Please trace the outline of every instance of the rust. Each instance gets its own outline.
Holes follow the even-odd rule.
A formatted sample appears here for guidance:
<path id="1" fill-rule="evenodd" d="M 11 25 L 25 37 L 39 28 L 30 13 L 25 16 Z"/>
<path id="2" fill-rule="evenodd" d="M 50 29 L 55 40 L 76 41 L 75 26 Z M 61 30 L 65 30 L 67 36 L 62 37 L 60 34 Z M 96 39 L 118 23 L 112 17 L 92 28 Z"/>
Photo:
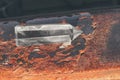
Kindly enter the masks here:
<path id="1" fill-rule="evenodd" d="M 21 47 L 16 47 L 15 40 L 5 41 L 1 39 L 0 40 L 0 55 L 1 65 L 3 60 L 2 55 L 5 54 L 9 56 L 8 61 L 9 59 L 8 64 L 12 65 L 14 67 L 20 65 L 18 66 L 31 67 L 35 69 L 44 69 L 48 68 L 48 69 L 52 67 L 56 67 L 60 68 L 62 65 L 62 67 L 67 66 L 67 67 L 71 66 L 75 68 L 76 66 L 79 68 L 84 68 L 84 70 L 92 68 L 97 68 L 105 64 L 101 63 L 101 59 L 100 56 L 106 49 L 107 48 L 106 43 L 107 42 L 111 27 L 112 27 L 112 24 L 114 24 L 114 18 L 120 17 L 119 14 L 114 15 L 113 13 L 109 13 L 109 16 L 108 14 L 96 15 L 92 16 L 93 20 L 92 26 L 93 26 L 94 30 L 93 32 L 87 35 L 85 34 L 81 34 L 83 35 L 79 36 L 77 40 L 73 42 L 73 44 L 69 46 L 64 49 L 59 49 L 59 47 L 63 44 L 49 44 L 37 46 L 31 46 L 27 47 L 19 46 Z M 83 47 L 81 49 L 81 44 L 83 43 L 78 41 L 82 38 L 86 41 Z M 79 26 L 75 27 L 78 29 L 81 29 L 81 27 Z M 64 21 L 63 19 L 63 23 L 66 23 L 65 19 Z M 85 19 L 84 17 L 83 19 Z M 3 33 L 2 31 L 1 33 Z M 85 49 L 84 47 L 85 45 Z"/>

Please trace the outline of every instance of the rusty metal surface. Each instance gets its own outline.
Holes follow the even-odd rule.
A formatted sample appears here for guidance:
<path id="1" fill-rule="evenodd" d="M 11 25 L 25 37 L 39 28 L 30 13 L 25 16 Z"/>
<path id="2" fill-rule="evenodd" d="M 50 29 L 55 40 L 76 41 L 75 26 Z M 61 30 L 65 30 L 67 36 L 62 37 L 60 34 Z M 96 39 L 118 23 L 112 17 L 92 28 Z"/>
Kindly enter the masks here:
<path id="1" fill-rule="evenodd" d="M 85 23 L 85 25 L 87 24 L 91 25 L 88 27 L 92 27 L 92 29 L 86 29 L 85 32 L 87 34 L 84 34 L 79 37 L 72 42 L 72 45 L 64 49 L 59 49 L 57 48 L 61 45 L 57 44 L 53 44 L 40 46 L 20 47 L 16 47 L 14 43 L 16 42 L 12 41 L 9 41 L 5 42 L 1 40 L 1 50 L 2 58 L 1 62 L 5 61 L 7 62 L 9 60 L 6 60 L 7 56 L 11 55 L 9 58 L 10 62 L 8 63 L 13 66 L 14 65 L 26 65 L 30 67 L 35 67 L 35 69 L 45 69 L 46 67 L 49 68 L 49 65 L 56 67 L 61 67 L 68 66 L 66 67 L 73 66 L 69 68 L 74 68 L 77 66 L 78 68 L 86 70 L 87 69 L 93 68 L 97 68 L 106 64 L 106 60 L 109 64 L 109 60 L 113 61 L 113 56 L 118 56 L 114 59 L 116 60 L 117 58 L 117 63 L 119 66 L 119 47 L 120 49 L 119 42 L 120 44 L 119 35 L 119 24 L 120 20 L 119 9 L 116 9 L 108 11 L 103 10 L 103 12 L 94 14 L 93 13 L 90 22 L 91 23 L 88 23 L 89 19 L 85 20 L 85 22 L 83 17 L 83 24 Z M 39 47 L 40 51 L 37 52 L 33 49 L 38 49 Z M 101 63 L 101 59 L 99 58 L 102 58 L 102 65 Z M 10 46 L 7 45 L 9 44 Z M 113 63 L 114 65 L 114 60 Z M 5 62 L 3 63 L 6 64 Z M 91 21 L 92 19 L 92 23 Z M 104 12 L 106 13 L 103 13 Z M 41 65 L 43 66 L 40 66 Z"/>

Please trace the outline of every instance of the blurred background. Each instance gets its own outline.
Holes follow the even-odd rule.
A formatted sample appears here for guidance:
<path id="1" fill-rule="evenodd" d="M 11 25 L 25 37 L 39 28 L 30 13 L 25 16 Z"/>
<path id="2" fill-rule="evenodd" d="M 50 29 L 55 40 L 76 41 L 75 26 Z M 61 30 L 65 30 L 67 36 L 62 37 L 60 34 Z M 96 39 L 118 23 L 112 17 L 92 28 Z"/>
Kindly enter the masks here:
<path id="1" fill-rule="evenodd" d="M 88 9 L 95 8 L 110 7 L 119 7 L 120 3 L 120 0 L 0 0 L 0 19 L 3 18 L 13 17 L 24 16 L 29 15 L 44 14 L 48 13 L 61 12 L 66 11 L 77 10 Z"/>

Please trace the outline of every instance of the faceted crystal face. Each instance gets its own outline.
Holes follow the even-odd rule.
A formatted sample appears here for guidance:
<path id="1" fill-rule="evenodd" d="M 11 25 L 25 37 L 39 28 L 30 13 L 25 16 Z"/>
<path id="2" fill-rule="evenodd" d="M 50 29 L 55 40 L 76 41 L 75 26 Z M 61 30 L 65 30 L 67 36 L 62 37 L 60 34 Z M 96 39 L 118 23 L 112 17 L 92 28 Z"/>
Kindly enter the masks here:
<path id="1" fill-rule="evenodd" d="M 15 27 L 16 41 L 17 46 L 23 46 L 38 45 L 43 44 L 56 43 L 60 43 L 71 42 L 72 38 L 73 40 L 74 32 L 77 32 L 77 36 L 79 31 L 79 35 L 80 34 L 83 32 L 80 30 L 78 31 L 74 30 L 72 29 L 74 29 L 72 25 L 68 24 L 47 24 L 45 25 L 38 25 L 22 26 L 17 26 Z"/>

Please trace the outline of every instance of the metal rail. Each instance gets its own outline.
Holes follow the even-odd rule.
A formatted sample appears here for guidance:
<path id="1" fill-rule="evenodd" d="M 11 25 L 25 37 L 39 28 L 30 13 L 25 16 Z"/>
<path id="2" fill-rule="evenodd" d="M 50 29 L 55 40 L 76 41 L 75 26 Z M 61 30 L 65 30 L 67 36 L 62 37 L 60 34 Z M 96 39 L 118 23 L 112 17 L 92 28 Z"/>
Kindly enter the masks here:
<path id="1" fill-rule="evenodd" d="M 120 10 L 120 6 L 115 6 L 113 7 L 104 7 L 100 8 L 102 7 L 98 8 L 92 8 L 86 9 L 74 10 L 70 11 L 58 12 L 43 14 L 39 14 L 31 15 L 23 16 L 15 17 L 11 17 L 0 19 L 0 21 L 6 21 L 15 20 L 21 22 L 21 21 L 25 21 L 36 18 L 40 17 L 41 18 L 45 17 L 45 18 L 49 17 L 62 16 L 67 16 L 65 15 L 70 16 L 74 14 L 78 14 L 80 12 L 89 12 L 93 14 L 99 14 L 109 12 L 119 12 Z"/>

